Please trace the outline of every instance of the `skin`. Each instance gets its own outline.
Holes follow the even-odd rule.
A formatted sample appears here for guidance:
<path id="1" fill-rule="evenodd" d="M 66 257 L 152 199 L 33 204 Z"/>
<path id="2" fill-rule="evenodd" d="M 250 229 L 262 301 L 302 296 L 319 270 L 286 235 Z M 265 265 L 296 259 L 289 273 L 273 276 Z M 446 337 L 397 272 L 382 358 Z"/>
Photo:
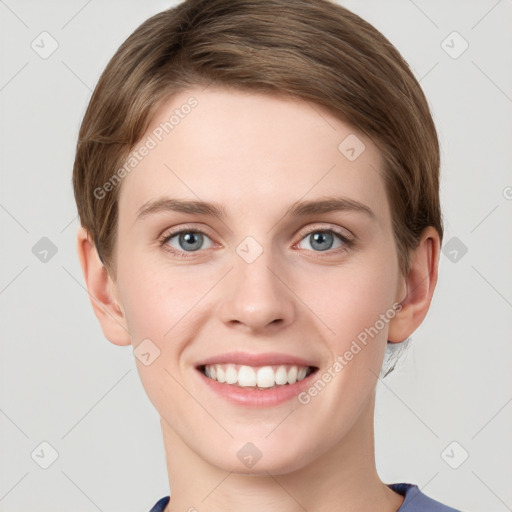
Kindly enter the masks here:
<path id="1" fill-rule="evenodd" d="M 407 276 L 400 275 L 392 232 L 391 213 L 380 173 L 382 158 L 374 143 L 321 107 L 296 99 L 210 87 L 205 90 L 193 88 L 170 98 L 158 111 L 143 139 L 193 95 L 199 104 L 124 178 L 120 188 L 115 278 L 105 270 L 85 229 L 78 229 L 78 253 L 91 301 L 106 338 L 116 345 L 137 347 L 146 338 L 160 350 L 160 356 L 147 366 L 136 358 L 138 371 L 147 395 L 160 414 L 172 498 L 165 512 L 196 510 L 207 511 L 375 511 L 396 512 L 404 499 L 381 482 L 375 467 L 373 423 L 376 385 L 387 341 L 402 342 L 421 324 L 429 308 L 436 283 L 440 241 L 436 229 L 427 227 L 417 248 L 411 255 L 411 269 Z M 310 360 L 323 371 L 332 366 L 337 355 L 344 353 L 358 334 L 374 324 L 395 303 L 402 303 L 402 308 L 314 399 L 304 406 L 294 399 L 270 408 L 250 408 L 232 404 L 207 389 L 194 367 L 200 359 L 229 351 L 289 353 Z M 206 215 L 161 212 L 136 220 L 137 211 L 146 201 L 166 196 L 192 200 L 214 201 L 224 206 L 228 215 L 224 221 Z M 314 200 L 334 195 L 348 197 L 368 205 L 376 215 L 374 220 L 360 212 L 342 211 L 296 217 L 284 216 L 286 209 L 298 200 Z M 190 252 L 177 235 L 166 243 L 189 258 L 174 256 L 157 242 L 162 235 L 181 228 L 206 232 L 201 247 Z M 356 134 L 367 148 L 355 161 L 349 161 L 337 148 L 348 134 Z M 235 249 L 248 235 L 254 238 L 264 251 L 250 264 Z M 239 449 L 251 441 L 263 455 L 251 469 L 244 466 L 236 456 Z M 333 228 L 357 241 L 350 247 L 335 235 L 317 246 L 310 234 Z"/>

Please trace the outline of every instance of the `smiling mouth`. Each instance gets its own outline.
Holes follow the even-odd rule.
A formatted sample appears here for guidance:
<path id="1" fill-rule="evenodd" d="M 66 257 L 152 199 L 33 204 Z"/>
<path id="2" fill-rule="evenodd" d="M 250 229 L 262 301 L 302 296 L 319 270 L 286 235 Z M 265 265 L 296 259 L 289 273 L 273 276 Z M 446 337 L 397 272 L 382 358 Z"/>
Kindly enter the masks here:
<path id="1" fill-rule="evenodd" d="M 318 371 L 318 367 L 288 364 L 272 365 L 259 366 L 259 367 L 227 363 L 223 364 L 215 364 L 199 365 L 197 369 L 206 377 L 221 383 L 238 387 L 244 387 L 263 390 L 292 385 L 303 380 L 310 375 Z"/>

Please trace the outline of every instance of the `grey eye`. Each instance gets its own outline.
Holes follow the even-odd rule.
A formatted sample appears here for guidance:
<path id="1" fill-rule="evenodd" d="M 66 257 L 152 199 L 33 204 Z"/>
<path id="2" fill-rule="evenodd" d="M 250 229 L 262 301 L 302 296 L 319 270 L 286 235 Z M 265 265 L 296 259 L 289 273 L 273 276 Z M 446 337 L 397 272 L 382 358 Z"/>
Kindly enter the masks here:
<path id="1" fill-rule="evenodd" d="M 188 252 L 195 252 L 200 249 L 201 249 L 205 240 L 209 240 L 209 237 L 203 233 L 198 231 L 190 230 L 184 230 L 168 236 L 164 243 L 166 243 L 176 250 L 182 250 Z M 171 243 L 172 239 L 177 239 L 178 245 Z M 209 248 L 211 245 L 210 246 L 205 248 Z"/>
<path id="2" fill-rule="evenodd" d="M 310 247 L 306 247 L 306 249 L 311 249 L 317 252 L 319 251 L 321 252 L 325 251 L 342 246 L 345 241 L 343 237 L 337 233 L 332 230 L 322 230 L 316 229 L 305 236 L 302 240 L 305 240 L 309 242 Z M 336 238 L 340 241 L 337 246 L 334 246 Z"/>

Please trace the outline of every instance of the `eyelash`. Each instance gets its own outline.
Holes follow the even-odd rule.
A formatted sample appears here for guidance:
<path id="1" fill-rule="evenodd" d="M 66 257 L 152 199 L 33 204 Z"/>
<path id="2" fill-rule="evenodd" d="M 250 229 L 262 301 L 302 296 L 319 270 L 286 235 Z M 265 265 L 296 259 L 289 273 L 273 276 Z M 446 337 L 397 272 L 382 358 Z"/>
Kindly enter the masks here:
<path id="1" fill-rule="evenodd" d="M 166 244 L 169 240 L 182 233 L 198 233 L 206 236 L 210 238 L 206 232 L 199 229 L 190 227 L 190 228 L 185 227 L 177 231 L 166 233 L 159 239 L 159 244 L 164 250 L 169 252 L 173 255 L 183 259 L 192 258 L 194 254 L 203 251 L 190 251 L 191 256 L 188 256 L 186 251 L 178 251 Z M 351 249 L 356 243 L 354 239 L 350 239 L 340 232 L 331 228 L 319 228 L 318 227 L 305 231 L 301 231 L 299 234 L 300 238 L 299 242 L 309 235 L 317 232 L 328 233 L 332 233 L 338 236 L 345 245 L 344 247 L 339 248 L 332 250 L 331 249 L 324 251 L 314 251 L 312 252 L 320 253 L 324 252 L 329 254 L 329 255 L 341 253 Z"/>

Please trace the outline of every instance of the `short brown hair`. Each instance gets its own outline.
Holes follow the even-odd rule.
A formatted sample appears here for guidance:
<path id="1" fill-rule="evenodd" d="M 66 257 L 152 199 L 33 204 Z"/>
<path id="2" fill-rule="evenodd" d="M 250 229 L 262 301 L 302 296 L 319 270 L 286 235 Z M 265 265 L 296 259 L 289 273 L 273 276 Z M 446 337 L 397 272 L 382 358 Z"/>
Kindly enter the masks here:
<path id="1" fill-rule="evenodd" d="M 325 107 L 334 115 L 369 137 L 381 151 L 385 163 L 382 174 L 390 206 L 400 271 L 406 275 L 410 267 L 409 250 L 417 247 L 424 227 L 434 226 L 442 240 L 443 232 L 439 196 L 440 155 L 437 134 L 427 101 L 419 84 L 407 64 L 393 45 L 373 26 L 342 6 L 327 0 L 186 0 L 177 6 L 154 15 L 139 26 L 118 49 L 102 74 L 92 96 L 80 128 L 73 171 L 73 186 L 81 223 L 91 235 L 104 265 L 115 275 L 113 256 L 117 230 L 119 185 L 99 200 L 94 192 L 109 180 L 144 134 L 156 110 L 171 95 L 194 86 L 213 85 L 300 98 Z"/>

